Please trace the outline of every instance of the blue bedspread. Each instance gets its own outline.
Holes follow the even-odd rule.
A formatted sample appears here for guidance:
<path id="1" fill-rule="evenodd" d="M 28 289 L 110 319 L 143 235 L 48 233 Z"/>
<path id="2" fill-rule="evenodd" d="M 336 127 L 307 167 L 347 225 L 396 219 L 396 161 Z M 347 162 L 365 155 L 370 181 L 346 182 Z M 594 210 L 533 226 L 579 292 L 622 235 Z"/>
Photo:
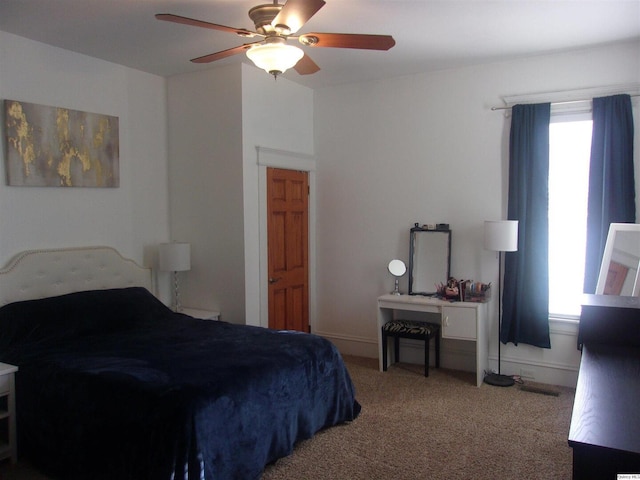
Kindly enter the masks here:
<path id="1" fill-rule="evenodd" d="M 330 342 L 312 334 L 279 331 L 197 319 L 173 313 L 144 288 L 131 288 L 77 293 L 47 299 L 10 304 L 0 309 L 0 360 L 20 366 L 16 379 L 19 452 L 48 473 L 63 479 L 155 479 L 259 479 L 265 465 L 291 453 L 296 442 L 308 438 L 321 429 L 356 418 L 360 410 L 350 377 L 338 352 Z"/>

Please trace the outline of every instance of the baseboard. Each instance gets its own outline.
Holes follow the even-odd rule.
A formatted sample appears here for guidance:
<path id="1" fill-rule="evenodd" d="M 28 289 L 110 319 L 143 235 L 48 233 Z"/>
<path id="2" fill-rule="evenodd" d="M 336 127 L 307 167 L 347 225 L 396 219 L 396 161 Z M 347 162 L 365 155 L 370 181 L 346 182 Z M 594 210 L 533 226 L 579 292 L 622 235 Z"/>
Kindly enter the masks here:
<path id="1" fill-rule="evenodd" d="M 340 334 L 336 334 L 320 331 L 314 331 L 314 333 L 331 341 L 337 347 L 341 354 L 357 356 L 368 358 L 378 358 L 378 348 L 377 339 L 373 340 L 369 338 L 356 336 L 352 336 Z"/>
<path id="2" fill-rule="evenodd" d="M 475 371 L 475 345 L 469 342 L 457 341 L 449 341 L 441 343 L 441 367 L 455 370 L 470 371 Z M 358 356 L 369 358 L 378 358 L 378 342 L 369 338 L 315 331 L 315 333 L 331 341 L 342 354 Z M 400 361 L 413 364 L 424 364 L 424 342 L 415 340 L 401 339 L 400 348 Z M 435 365 L 435 350 L 432 343 L 430 354 L 430 364 Z"/>
<path id="3" fill-rule="evenodd" d="M 564 386 L 575 388 L 577 382 L 578 366 L 571 364 L 565 364 L 558 362 L 550 362 L 512 357 L 503 355 L 501 359 L 501 372 L 510 375 L 521 375 L 525 381 L 533 381 L 546 384 Z M 456 370 L 475 372 L 475 345 L 471 342 L 447 340 L 441 344 L 441 367 Z M 378 348 L 377 339 L 326 332 L 318 331 L 313 332 L 333 342 L 343 355 L 351 355 L 369 358 L 378 358 Z M 400 361 L 415 364 L 424 364 L 424 342 L 401 339 Z M 489 361 L 490 365 L 497 365 L 497 357 L 490 354 Z M 435 365 L 435 350 L 432 345 L 430 364 Z"/>
<path id="4" fill-rule="evenodd" d="M 571 364 L 565 364 L 554 362 L 549 362 L 526 360 L 519 358 L 501 356 L 501 373 L 508 375 L 517 375 L 521 377 L 523 381 L 532 381 L 545 384 L 563 386 L 574 388 L 576 387 L 579 367 Z M 497 364 L 497 358 L 490 356 L 490 364 Z"/>

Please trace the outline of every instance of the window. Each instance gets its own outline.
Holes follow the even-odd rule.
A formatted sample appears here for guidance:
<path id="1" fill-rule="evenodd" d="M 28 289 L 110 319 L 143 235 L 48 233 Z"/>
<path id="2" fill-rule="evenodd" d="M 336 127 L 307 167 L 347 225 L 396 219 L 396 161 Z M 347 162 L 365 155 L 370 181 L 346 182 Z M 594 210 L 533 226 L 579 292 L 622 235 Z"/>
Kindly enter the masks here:
<path id="1" fill-rule="evenodd" d="M 549 313 L 555 317 L 568 317 L 579 316 L 583 287 L 586 241 L 587 196 L 592 126 L 592 121 L 585 119 L 584 115 L 556 116 L 552 115 L 550 130 L 549 174 Z"/>

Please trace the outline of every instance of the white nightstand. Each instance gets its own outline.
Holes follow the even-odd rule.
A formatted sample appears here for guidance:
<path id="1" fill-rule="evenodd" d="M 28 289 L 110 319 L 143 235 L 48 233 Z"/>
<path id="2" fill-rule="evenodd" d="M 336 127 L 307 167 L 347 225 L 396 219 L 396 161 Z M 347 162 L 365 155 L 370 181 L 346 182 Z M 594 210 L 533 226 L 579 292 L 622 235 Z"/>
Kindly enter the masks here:
<path id="1" fill-rule="evenodd" d="M 0 428 L 0 461 L 10 457 L 12 463 L 17 463 L 16 425 L 15 406 L 15 374 L 18 370 L 18 367 L 0 362 L 0 424 L 4 423 Z"/>
<path id="2" fill-rule="evenodd" d="M 188 307 L 183 307 L 179 312 L 196 318 L 208 320 L 216 320 L 216 321 L 220 319 L 220 312 L 200 309 Z"/>

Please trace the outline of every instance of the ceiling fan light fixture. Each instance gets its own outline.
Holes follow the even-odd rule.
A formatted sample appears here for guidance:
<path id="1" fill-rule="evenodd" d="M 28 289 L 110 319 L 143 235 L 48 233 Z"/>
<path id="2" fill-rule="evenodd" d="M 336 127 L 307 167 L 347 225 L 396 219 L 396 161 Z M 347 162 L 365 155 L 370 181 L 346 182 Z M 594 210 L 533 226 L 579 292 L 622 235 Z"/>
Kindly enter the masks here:
<path id="1" fill-rule="evenodd" d="M 246 55 L 256 66 L 275 76 L 283 73 L 288 69 L 294 67 L 299 60 L 304 56 L 304 52 L 299 48 L 294 46 L 281 43 L 266 43 L 264 44 L 256 45 L 247 50 Z"/>

